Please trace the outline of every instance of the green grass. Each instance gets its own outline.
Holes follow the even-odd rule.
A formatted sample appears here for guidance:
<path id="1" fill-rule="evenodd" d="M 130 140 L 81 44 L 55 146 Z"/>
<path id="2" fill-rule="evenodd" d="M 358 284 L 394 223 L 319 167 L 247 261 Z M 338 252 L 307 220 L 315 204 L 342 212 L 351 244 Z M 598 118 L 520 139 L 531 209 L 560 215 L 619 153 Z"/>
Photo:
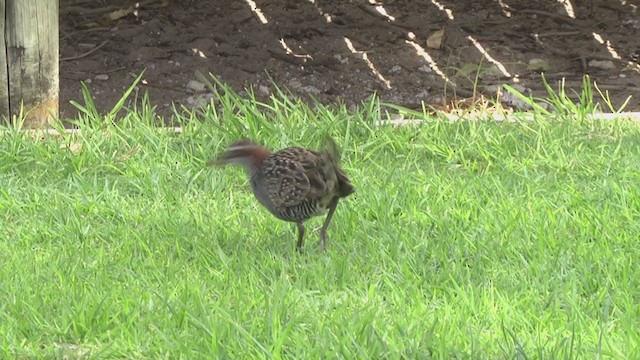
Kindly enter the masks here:
<path id="1" fill-rule="evenodd" d="M 588 358 L 635 359 L 640 357 L 640 275 L 640 127 L 627 122 L 558 119 L 514 123 L 429 121 L 418 127 L 375 127 L 384 110 L 373 100 L 354 112 L 322 106 L 314 110 L 280 96 L 263 106 L 227 91 L 218 104 L 203 112 L 185 115 L 183 133 L 155 129 L 152 109 L 147 106 L 130 111 L 113 126 L 116 111 L 103 118 L 88 108 L 78 123 L 83 132 L 35 140 L 26 133 L 9 130 L 0 143 L 0 293 L 0 358 L 107 358 L 150 359 L 273 358 L 412 359 L 423 358 L 533 359 Z M 358 191 L 340 204 L 332 224 L 328 251 L 324 254 L 317 249 L 318 232 L 308 232 L 304 255 L 295 254 L 295 226 L 272 218 L 251 195 L 245 175 L 239 168 L 210 169 L 204 165 L 228 143 L 241 137 L 255 138 L 272 148 L 319 145 L 327 132 L 342 146 L 344 167 Z M 323 218 L 316 218 L 309 227 L 319 226 Z"/>

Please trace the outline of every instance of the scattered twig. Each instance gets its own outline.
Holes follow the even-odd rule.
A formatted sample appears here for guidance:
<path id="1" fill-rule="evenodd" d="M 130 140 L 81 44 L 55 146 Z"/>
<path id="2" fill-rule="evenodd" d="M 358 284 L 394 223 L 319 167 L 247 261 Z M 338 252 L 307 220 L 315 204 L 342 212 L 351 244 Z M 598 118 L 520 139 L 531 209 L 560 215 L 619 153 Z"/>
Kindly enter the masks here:
<path id="1" fill-rule="evenodd" d="M 179 92 L 191 95 L 194 92 L 189 91 L 186 89 L 176 87 L 159 85 L 154 84 L 153 82 L 146 81 L 142 83 L 141 84 L 141 85 L 154 88 L 170 90 L 172 91 Z"/>
<path id="2" fill-rule="evenodd" d="M 565 16 L 545 11 L 541 10 L 525 9 L 521 9 L 523 10 L 515 10 L 518 12 L 524 14 L 531 14 L 545 16 L 564 23 L 575 26 L 577 25 L 575 19 Z"/>
<path id="3" fill-rule="evenodd" d="M 306 59 L 290 56 L 268 49 L 268 52 L 275 58 L 293 65 L 298 66 L 309 65 L 307 64 L 311 62 Z"/>
<path id="4" fill-rule="evenodd" d="M 375 10 L 371 8 L 370 7 L 370 6 L 360 3 L 358 3 L 357 6 L 359 8 L 370 15 L 371 15 L 377 18 L 382 18 L 382 15 Z"/>
<path id="5" fill-rule="evenodd" d="M 61 29 L 60 32 L 61 36 L 72 41 L 73 41 L 74 34 L 75 35 L 79 34 L 92 32 L 97 31 L 108 31 L 111 29 L 107 27 L 92 27 L 94 28 L 89 28 L 85 29 L 77 30 L 71 32 L 67 32 Z"/>
<path id="6" fill-rule="evenodd" d="M 454 85 L 448 82 L 445 82 L 445 86 L 449 89 L 455 93 L 453 94 L 460 95 L 466 97 L 473 97 L 477 95 L 478 94 L 473 92 L 475 91 L 468 90 L 459 86 Z"/>
<path id="7" fill-rule="evenodd" d="M 559 36 L 569 36 L 580 35 L 584 33 L 581 31 L 566 31 L 564 32 L 551 32 L 541 33 L 537 34 L 538 38 L 548 37 Z"/>
<path id="8" fill-rule="evenodd" d="M 109 31 L 110 29 L 109 27 L 105 27 L 99 26 L 100 27 L 95 27 L 77 30 L 73 31 L 68 33 L 68 36 L 72 36 L 78 34 L 91 32 L 98 31 Z"/>
<path id="9" fill-rule="evenodd" d="M 584 75 L 573 72 L 564 72 L 548 73 L 544 73 L 544 78 L 548 79 L 569 78 L 567 77 L 574 78 L 582 78 L 582 76 Z M 536 79 L 540 79 L 542 78 L 542 74 L 538 73 L 534 73 L 529 76 L 529 78 Z"/>
<path id="10" fill-rule="evenodd" d="M 597 87 L 603 90 L 620 90 L 636 92 L 640 92 L 640 87 L 623 85 L 607 84 L 597 83 Z M 578 81 L 566 81 L 565 84 L 572 87 L 579 87 L 583 84 L 582 83 Z"/>
<path id="11" fill-rule="evenodd" d="M 77 80 L 82 80 L 92 77 L 95 73 L 102 74 L 107 74 L 126 69 L 126 66 L 122 66 L 104 71 L 91 72 L 83 71 L 79 71 L 69 70 L 59 76 L 62 78 Z"/>
<path id="12" fill-rule="evenodd" d="M 582 67 L 583 73 L 587 73 L 588 71 L 588 66 L 587 61 L 585 57 L 580 56 L 579 59 Z"/>
<path id="13" fill-rule="evenodd" d="M 92 8 L 79 6 L 63 6 L 62 11 L 67 14 L 76 14 L 88 16 L 93 15 L 98 15 L 112 11 L 118 10 L 120 8 L 117 6 L 112 6 L 108 6 L 96 8 Z"/>
<path id="14" fill-rule="evenodd" d="M 71 14 L 79 14 L 88 16 L 93 15 L 99 15 L 122 9 L 122 7 L 112 5 L 96 8 L 92 7 L 72 6 L 62 6 L 61 9 L 64 13 Z M 153 4 L 159 1 L 155 0 L 148 0 L 136 3 L 135 9 L 157 9 L 165 7 L 169 5 L 169 0 L 164 0 L 160 1 L 159 4 Z"/>
<path id="15" fill-rule="evenodd" d="M 60 61 L 67 61 L 80 59 L 85 57 L 91 54 L 99 49 L 105 45 L 110 40 L 104 40 L 102 43 L 86 52 L 82 54 L 76 56 L 60 58 Z"/>
<path id="16" fill-rule="evenodd" d="M 620 64 L 627 65 L 629 62 L 629 60 L 615 58 L 611 56 L 594 54 L 579 56 L 581 59 L 590 60 L 606 60 L 619 63 Z M 576 57 L 572 59 L 576 59 L 578 57 Z"/>
<path id="17" fill-rule="evenodd" d="M 73 74 L 75 74 L 78 76 L 71 76 L 70 74 L 66 73 L 61 73 L 59 76 L 64 79 L 68 79 L 76 81 L 80 81 L 85 79 L 88 77 L 80 75 L 80 72 L 77 72 Z M 88 76 L 88 72 L 83 74 L 87 74 Z"/>
<path id="18" fill-rule="evenodd" d="M 80 0 L 76 1 L 72 1 L 66 4 L 67 7 L 76 6 L 77 6 L 93 2 L 93 0 Z"/>
<path id="19" fill-rule="evenodd" d="M 282 61 L 292 64 L 296 66 L 323 66 L 331 68 L 335 70 L 336 60 L 330 57 L 327 57 L 323 59 L 318 59 L 310 60 L 307 58 L 301 58 L 287 55 L 268 49 L 268 52 L 275 58 Z"/>
<path id="20" fill-rule="evenodd" d="M 128 68 L 125 66 L 122 66 L 108 70 L 99 72 L 99 73 L 103 74 L 107 74 L 115 72 L 126 69 Z"/>
<path id="21" fill-rule="evenodd" d="M 575 57 L 575 54 L 571 53 L 566 50 L 563 50 L 542 42 L 538 39 L 534 38 L 537 44 L 543 48 L 547 51 L 552 53 L 553 54 L 561 57 L 565 57 L 570 56 Z"/>
<path id="22" fill-rule="evenodd" d="M 637 8 L 636 9 L 632 8 L 625 8 L 623 4 L 622 6 L 619 2 L 618 4 L 613 3 L 613 4 L 606 2 L 604 2 L 598 5 L 599 8 L 615 11 L 621 14 L 629 14 L 629 13 L 633 14 L 636 12 Z"/>
<path id="23" fill-rule="evenodd" d="M 388 18 L 384 17 L 384 16 L 375 10 L 373 9 L 368 5 L 362 4 L 361 3 L 356 6 L 364 12 L 378 19 L 383 20 L 385 25 L 391 27 L 405 31 L 410 30 L 408 31 L 414 30 L 413 28 L 400 24 L 394 22 L 390 22 Z"/>

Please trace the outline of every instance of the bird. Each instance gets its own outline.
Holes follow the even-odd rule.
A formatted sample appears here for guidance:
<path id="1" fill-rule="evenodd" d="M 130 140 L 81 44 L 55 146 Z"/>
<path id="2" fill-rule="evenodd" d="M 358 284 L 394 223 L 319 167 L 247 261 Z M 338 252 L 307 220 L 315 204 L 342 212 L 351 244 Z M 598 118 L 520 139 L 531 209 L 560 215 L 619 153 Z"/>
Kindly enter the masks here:
<path id="1" fill-rule="evenodd" d="M 341 167 L 338 147 L 332 137 L 326 137 L 326 144 L 323 150 L 317 151 L 300 147 L 288 147 L 273 153 L 252 140 L 242 139 L 231 144 L 216 158 L 208 163 L 214 166 L 224 166 L 230 164 L 241 165 L 246 170 L 255 198 L 278 219 L 297 224 L 298 233 L 296 250 L 302 253 L 305 231 L 305 221 L 315 216 L 327 214 L 320 231 L 319 244 L 322 250 L 326 250 L 328 228 L 340 199 L 344 198 L 355 192 L 355 188 Z"/>

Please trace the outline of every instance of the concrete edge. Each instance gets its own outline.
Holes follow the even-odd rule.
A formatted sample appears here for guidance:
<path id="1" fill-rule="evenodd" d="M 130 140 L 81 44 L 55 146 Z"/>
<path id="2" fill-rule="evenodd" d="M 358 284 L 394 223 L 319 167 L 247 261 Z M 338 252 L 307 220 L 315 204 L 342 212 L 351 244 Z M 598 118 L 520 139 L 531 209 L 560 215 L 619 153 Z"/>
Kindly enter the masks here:
<path id="1" fill-rule="evenodd" d="M 619 114 L 607 113 L 597 113 L 590 116 L 595 120 L 602 120 L 625 119 L 635 123 L 640 123 L 640 112 L 627 112 Z M 468 121 L 487 120 L 487 114 L 470 114 L 458 115 L 446 113 L 439 113 L 432 119 L 446 119 L 453 122 L 462 121 Z M 405 119 L 398 115 L 397 117 L 389 120 L 379 120 L 376 125 L 381 126 L 388 125 L 395 126 L 415 126 L 429 121 L 424 119 Z M 521 114 L 517 115 L 493 115 L 492 119 L 497 122 L 503 122 L 532 121 L 535 117 L 531 114 Z M 35 136 L 52 135 L 59 135 L 58 130 L 53 128 L 48 128 L 44 129 L 27 129 L 21 130 L 22 133 L 31 134 Z M 158 129 L 180 133 L 184 130 L 180 127 L 159 127 Z M 81 129 L 65 129 L 65 133 L 80 133 Z M 0 129 L 0 136 L 11 131 L 9 130 Z"/>

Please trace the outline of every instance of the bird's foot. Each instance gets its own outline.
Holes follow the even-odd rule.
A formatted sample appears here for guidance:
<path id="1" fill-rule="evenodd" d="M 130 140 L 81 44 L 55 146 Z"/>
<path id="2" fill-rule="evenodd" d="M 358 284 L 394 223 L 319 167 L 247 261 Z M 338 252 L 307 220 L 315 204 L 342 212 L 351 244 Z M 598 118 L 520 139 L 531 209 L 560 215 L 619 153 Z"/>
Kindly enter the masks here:
<path id="1" fill-rule="evenodd" d="M 319 240 L 319 246 L 322 251 L 322 252 L 326 252 L 326 244 L 327 242 L 326 233 L 322 233 L 322 231 Z"/>

